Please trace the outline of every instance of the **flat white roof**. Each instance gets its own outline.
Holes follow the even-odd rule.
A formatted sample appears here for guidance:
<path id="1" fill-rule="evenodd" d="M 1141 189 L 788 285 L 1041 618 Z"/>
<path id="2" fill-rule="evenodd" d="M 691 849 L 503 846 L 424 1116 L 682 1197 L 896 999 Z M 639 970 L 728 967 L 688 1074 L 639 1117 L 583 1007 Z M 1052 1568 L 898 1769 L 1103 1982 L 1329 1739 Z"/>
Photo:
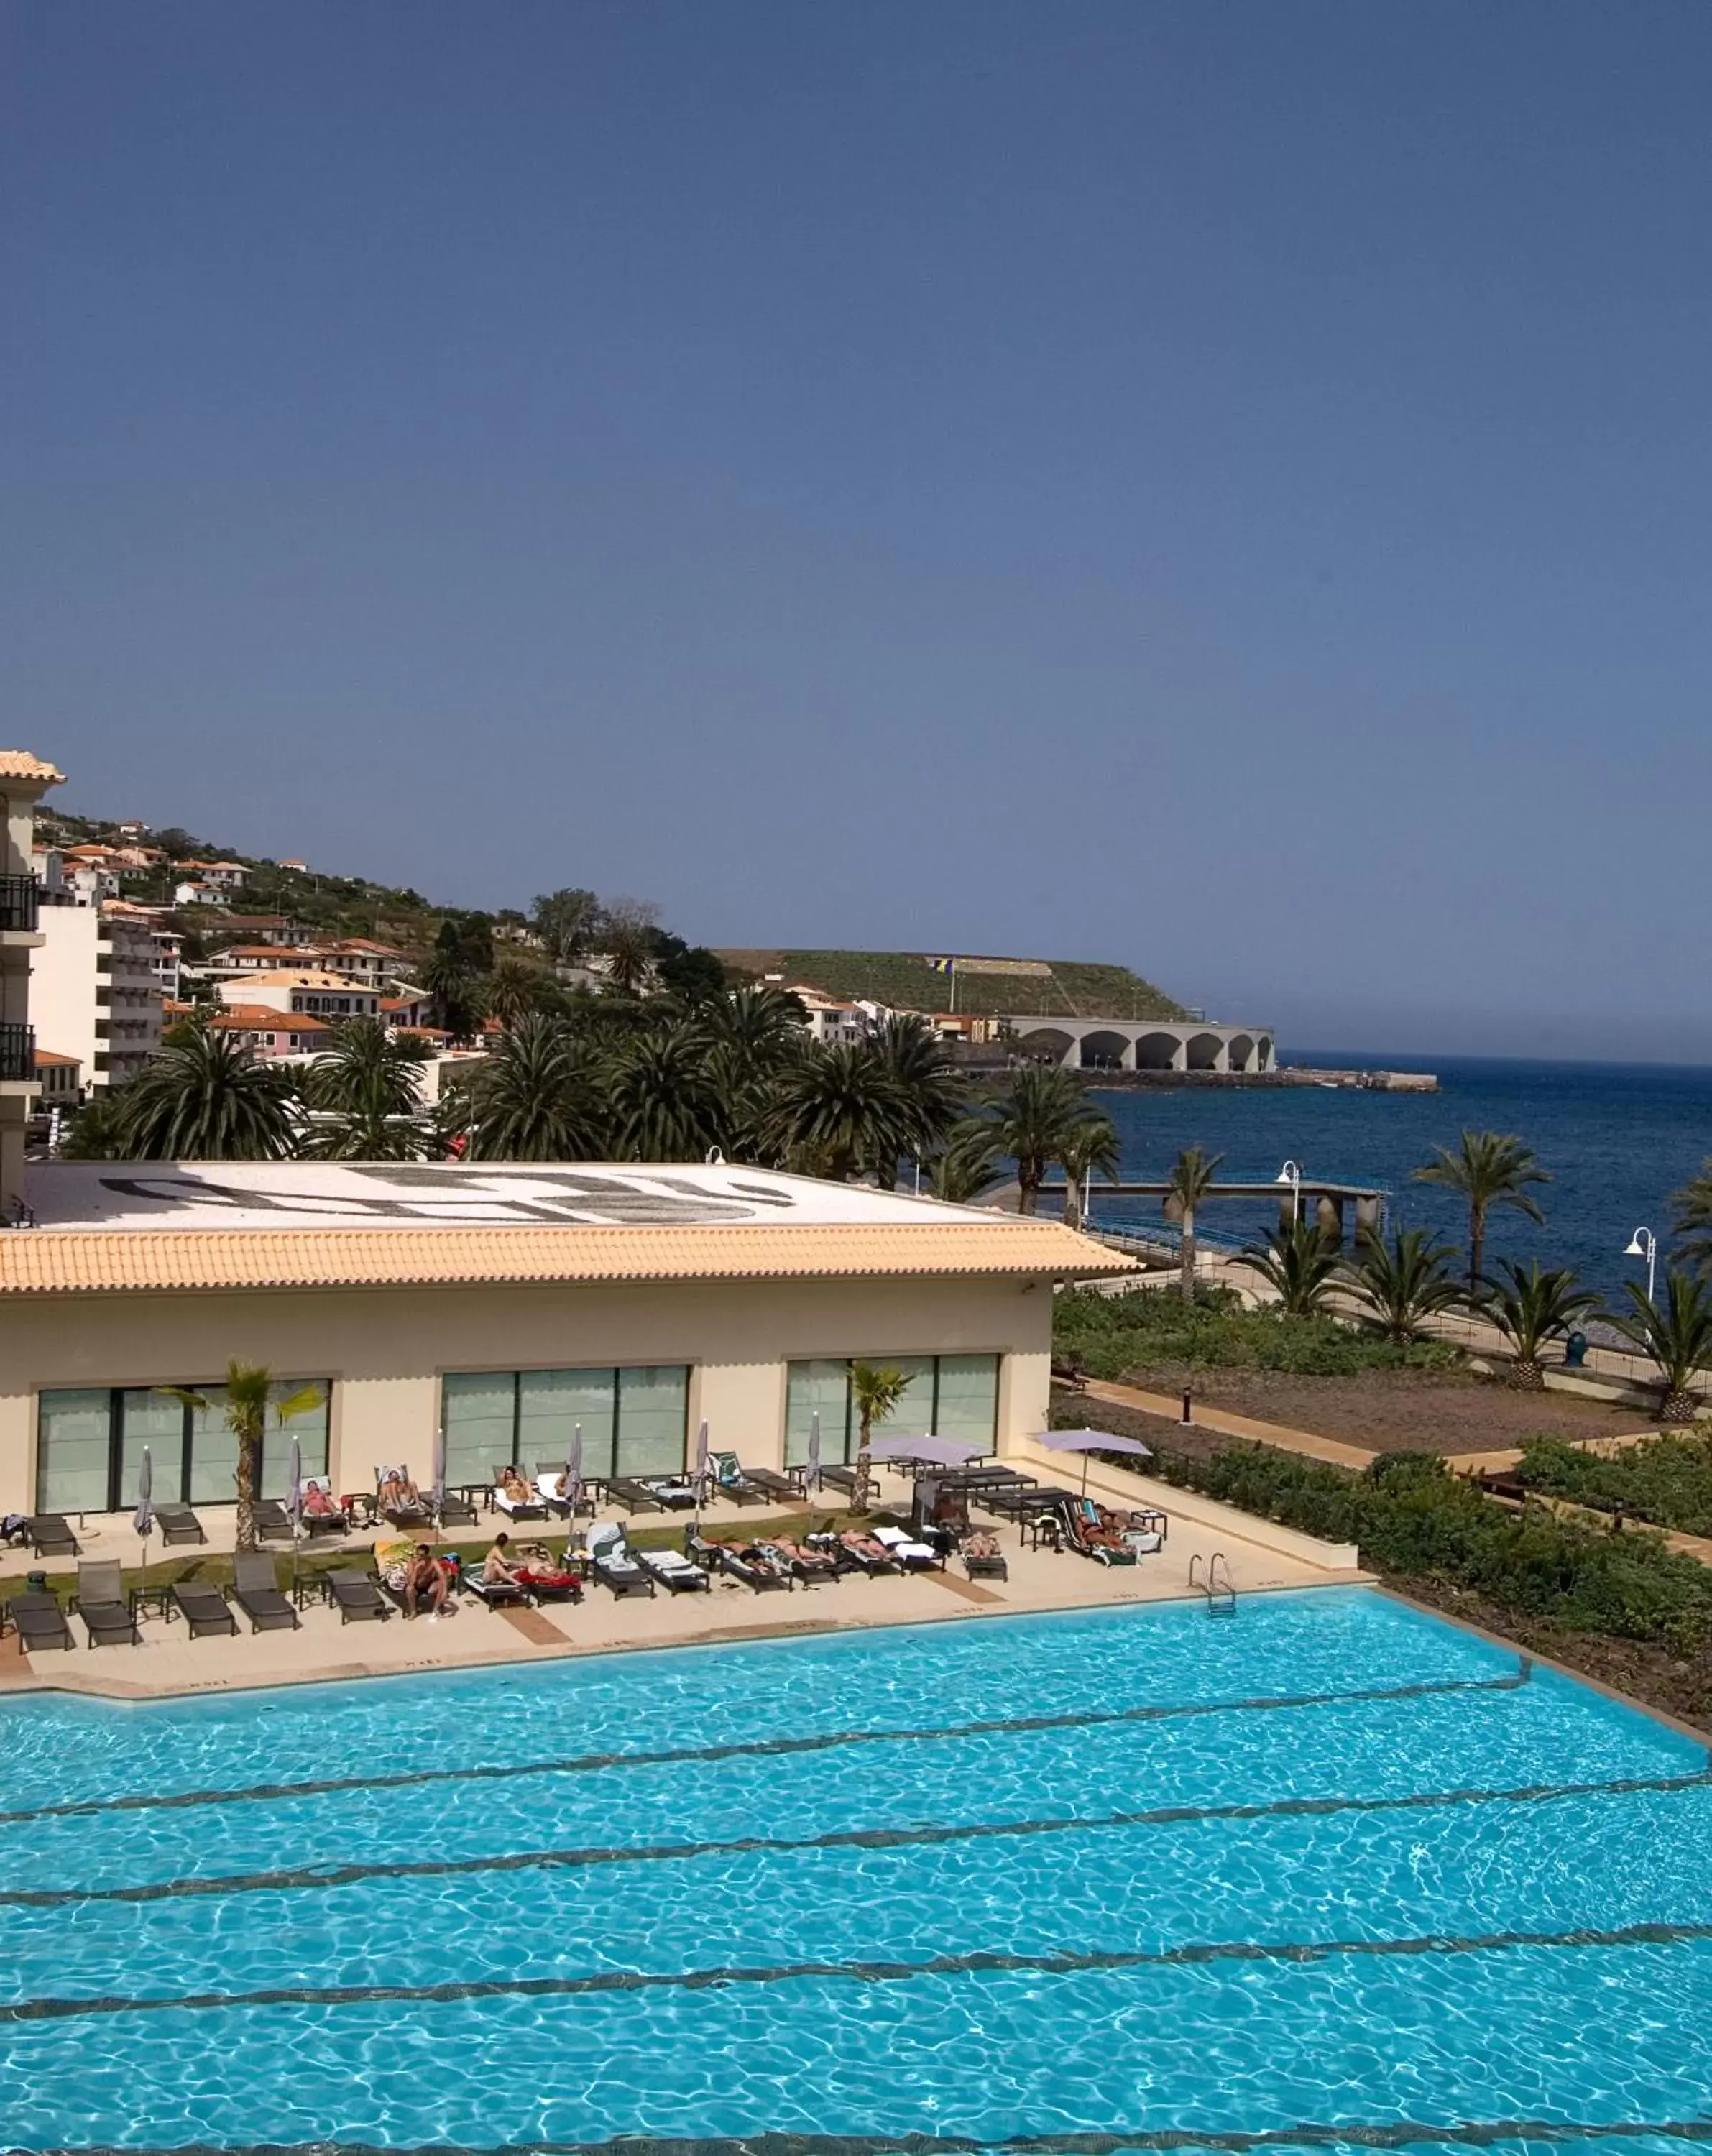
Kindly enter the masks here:
<path id="1" fill-rule="evenodd" d="M 213 1229 L 584 1224 L 676 1228 L 732 1223 L 796 1226 L 944 1224 L 956 1219 L 995 1226 L 994 1215 L 915 1196 L 731 1165 L 610 1163 L 520 1164 L 266 1163 L 31 1163 L 26 1173 L 26 1198 L 43 1229 Z"/>

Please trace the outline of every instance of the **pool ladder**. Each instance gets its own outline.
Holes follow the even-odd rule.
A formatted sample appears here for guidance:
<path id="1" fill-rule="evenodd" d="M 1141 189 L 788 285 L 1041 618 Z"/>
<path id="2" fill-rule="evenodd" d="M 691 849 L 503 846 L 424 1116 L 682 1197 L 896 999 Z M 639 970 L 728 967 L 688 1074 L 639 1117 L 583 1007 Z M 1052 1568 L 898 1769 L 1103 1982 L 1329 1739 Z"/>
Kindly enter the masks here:
<path id="1" fill-rule="evenodd" d="M 1199 1587 L 1205 1595 L 1209 1617 L 1231 1617 L 1236 1614 L 1236 1599 L 1226 1557 L 1222 1551 L 1216 1551 L 1206 1559 L 1205 1573 L 1201 1572 L 1203 1559 L 1198 1552 L 1191 1558 L 1189 1573 L 1189 1584 L 1191 1589 Z"/>

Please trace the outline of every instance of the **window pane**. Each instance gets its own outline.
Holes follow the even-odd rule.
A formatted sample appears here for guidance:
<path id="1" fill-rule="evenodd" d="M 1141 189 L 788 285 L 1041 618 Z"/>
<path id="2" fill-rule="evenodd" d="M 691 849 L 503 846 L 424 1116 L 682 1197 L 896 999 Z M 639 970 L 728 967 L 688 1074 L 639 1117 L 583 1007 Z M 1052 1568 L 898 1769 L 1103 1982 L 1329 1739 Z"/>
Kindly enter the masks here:
<path id="1" fill-rule="evenodd" d="M 612 1472 L 614 1398 L 614 1371 L 609 1369 L 522 1372 L 520 1380 L 519 1465 L 527 1476 L 532 1475 L 538 1463 L 548 1463 L 556 1473 L 567 1461 L 574 1430 L 579 1424 L 583 1433 L 583 1474 L 588 1477 L 603 1477 Z"/>
<path id="2" fill-rule="evenodd" d="M 174 1502 L 183 1498 L 184 1404 L 157 1389 L 126 1390 L 121 1396 L 121 1446 L 119 1502 L 122 1509 L 136 1506 L 142 1451 L 146 1446 L 151 1453 L 153 1500 Z"/>
<path id="3" fill-rule="evenodd" d="M 218 1385 L 196 1389 L 208 1404 L 205 1409 L 192 1410 L 191 1463 L 189 1502 L 216 1503 L 236 1502 L 237 1439 L 225 1421 L 225 1388 Z"/>
<path id="4" fill-rule="evenodd" d="M 620 1369 L 617 1455 L 619 1473 L 630 1476 L 681 1472 L 686 1465 L 688 1376 L 687 1366 L 658 1366 Z"/>
<path id="5" fill-rule="evenodd" d="M 451 1485 L 487 1483 L 493 1466 L 513 1462 L 516 1381 L 513 1373 L 447 1373 L 442 1384 L 447 1481 Z"/>
<path id="6" fill-rule="evenodd" d="M 980 1444 L 984 1450 L 990 1450 L 995 1440 L 998 1385 L 998 1358 L 995 1355 L 942 1356 L 938 1362 L 938 1434 Z"/>
<path id="7" fill-rule="evenodd" d="M 325 1475 L 327 1465 L 329 1381 L 275 1380 L 270 1389 L 270 1407 L 265 1435 L 260 1496 L 277 1499 L 283 1498 L 289 1491 L 290 1450 L 294 1438 L 301 1448 L 302 1469 L 305 1477 Z M 281 1424 L 277 1411 L 278 1404 L 312 1385 L 319 1395 L 318 1404 Z"/>
<path id="8" fill-rule="evenodd" d="M 107 1388 L 44 1392 L 39 1397 L 37 1509 L 44 1513 L 107 1510 L 111 1394 Z"/>
<path id="9" fill-rule="evenodd" d="M 843 1359 L 791 1362 L 787 1368 L 787 1395 L 786 1465 L 794 1466 L 806 1463 L 812 1416 L 818 1412 L 820 1420 L 822 1465 L 846 1464 L 851 1456 L 849 1403 L 849 1366 Z"/>
<path id="10" fill-rule="evenodd" d="M 933 1428 L 933 1358 L 887 1356 L 872 1358 L 871 1367 L 894 1370 L 909 1381 L 892 1414 L 874 1424 L 874 1433 L 887 1432 L 916 1434 L 928 1433 Z"/>

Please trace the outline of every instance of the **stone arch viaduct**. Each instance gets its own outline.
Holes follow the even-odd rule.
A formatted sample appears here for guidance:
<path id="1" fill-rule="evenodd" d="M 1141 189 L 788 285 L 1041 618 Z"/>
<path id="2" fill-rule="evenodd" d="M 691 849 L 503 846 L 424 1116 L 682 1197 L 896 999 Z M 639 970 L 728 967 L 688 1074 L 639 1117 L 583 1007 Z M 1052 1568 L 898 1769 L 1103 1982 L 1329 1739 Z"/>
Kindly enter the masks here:
<path id="1" fill-rule="evenodd" d="M 1068 1069 L 1108 1069 L 1216 1072 L 1221 1074 L 1268 1072 L 1274 1068 L 1274 1039 L 1270 1029 L 1212 1024 L 1201 1022 L 1015 1016 L 1007 1019 L 1019 1053 L 1038 1060 L 1051 1060 Z"/>

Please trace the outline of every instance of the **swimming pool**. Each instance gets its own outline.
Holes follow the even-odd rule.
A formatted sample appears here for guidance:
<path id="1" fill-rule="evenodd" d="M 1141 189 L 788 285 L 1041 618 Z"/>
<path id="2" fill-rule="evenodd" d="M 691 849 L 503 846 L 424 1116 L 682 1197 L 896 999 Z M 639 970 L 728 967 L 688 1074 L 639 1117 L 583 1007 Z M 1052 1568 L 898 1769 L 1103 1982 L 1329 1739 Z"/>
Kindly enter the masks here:
<path id="1" fill-rule="evenodd" d="M 604 2147 L 624 2138 L 688 2151 L 769 2137 L 779 2152 L 1288 2146 L 1658 2144 L 1712 2137 L 1712 1784 L 1705 1748 L 1648 1717 L 1370 1590 L 1247 1598 L 1230 1623 L 1185 1604 L 1000 1620 L 120 1707 L 63 1698 L 8 1704 L 0 1729 L 0 2142 L 14 2149 Z"/>

